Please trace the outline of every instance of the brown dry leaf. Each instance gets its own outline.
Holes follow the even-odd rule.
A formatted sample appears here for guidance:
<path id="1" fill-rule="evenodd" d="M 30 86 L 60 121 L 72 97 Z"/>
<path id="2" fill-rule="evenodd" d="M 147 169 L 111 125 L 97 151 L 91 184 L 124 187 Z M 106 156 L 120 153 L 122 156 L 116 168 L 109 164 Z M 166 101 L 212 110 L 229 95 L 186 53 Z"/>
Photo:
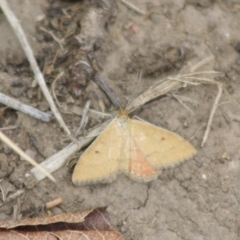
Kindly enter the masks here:
<path id="1" fill-rule="evenodd" d="M 27 219 L 20 221 L 4 221 L 0 222 L 0 240 L 14 239 L 17 240 L 57 240 L 61 239 L 78 240 L 123 240 L 123 238 L 118 232 L 110 231 L 109 218 L 105 207 L 100 209 L 92 210 L 74 214 L 68 213 L 61 214 L 54 216 L 43 217 L 37 218 Z"/>
<path id="2" fill-rule="evenodd" d="M 84 221 L 86 216 L 87 216 L 93 211 L 91 210 L 89 211 L 78 213 L 73 214 L 69 213 L 65 213 L 53 216 L 49 216 L 43 217 L 34 218 L 26 219 L 18 221 L 19 220 L 14 220 L 4 221 L 0 222 L 0 228 L 11 229 L 16 228 L 22 226 L 32 226 L 43 225 L 47 225 L 60 222 L 73 223 L 80 223 Z"/>
<path id="3" fill-rule="evenodd" d="M 41 232 L 36 232 L 16 231 L 0 230 L 0 240 L 11 240 L 9 239 L 19 240 L 62 240 L 66 239 L 71 240 L 123 240 L 123 238 L 119 233 L 112 231 L 75 231 L 71 230 L 52 232 L 43 231 Z"/>

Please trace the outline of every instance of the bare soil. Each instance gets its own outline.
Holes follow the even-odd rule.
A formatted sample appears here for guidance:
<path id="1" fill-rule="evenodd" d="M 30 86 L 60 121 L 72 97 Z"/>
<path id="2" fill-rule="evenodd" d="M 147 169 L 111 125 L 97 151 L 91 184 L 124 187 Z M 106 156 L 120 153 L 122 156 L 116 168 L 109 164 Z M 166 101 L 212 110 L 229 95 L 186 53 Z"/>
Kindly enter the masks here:
<path id="1" fill-rule="evenodd" d="M 71 183 L 71 170 L 66 166 L 54 173 L 57 185 L 46 179 L 29 190 L 22 181 L 26 172 L 32 167 L 18 156 L 4 144 L 0 144 L 0 184 L 1 188 L 0 203 L 0 219 L 21 218 L 41 215 L 45 203 L 59 197 L 63 198 L 63 204 L 53 210 L 53 213 L 81 211 L 107 205 L 113 227 L 121 232 L 126 239 L 166 240 L 193 239 L 212 239 L 220 240 L 240 238 L 240 215 L 239 211 L 240 195 L 239 183 L 240 179 L 239 117 L 240 89 L 240 3 L 236 0 L 223 1 L 219 0 L 130 0 L 134 5 L 145 11 L 146 15 L 138 14 L 119 1 L 104 26 L 104 38 L 94 49 L 96 68 L 119 98 L 127 101 L 136 87 L 139 69 L 144 72 L 138 91 L 138 95 L 163 77 L 176 75 L 184 69 L 188 69 L 211 55 L 215 57 L 203 70 L 218 70 L 223 74 L 215 79 L 223 84 L 223 93 L 212 124 L 208 140 L 201 148 L 202 139 L 213 103 L 218 89 L 213 85 L 200 84 L 196 86 L 190 85 L 176 92 L 177 99 L 171 94 L 163 98 L 156 99 L 138 109 L 134 114 L 145 120 L 179 134 L 192 143 L 198 151 L 197 156 L 173 168 L 164 169 L 159 178 L 149 183 L 134 182 L 126 176 L 120 176 L 111 184 L 97 184 L 78 187 Z M 73 132 L 77 129 L 81 118 L 74 107 L 83 107 L 87 100 L 91 100 L 91 108 L 100 111 L 112 112 L 117 109 L 88 75 L 83 82 L 78 83 L 66 69 L 74 63 L 74 55 L 53 70 L 49 68 L 60 45 L 50 37 L 39 30 L 40 25 L 58 35 L 55 19 L 58 15 L 57 9 L 67 8 L 78 2 L 8 0 L 9 4 L 21 23 L 42 69 L 45 74 L 49 89 L 56 76 L 63 70 L 67 74 L 56 83 L 56 94 L 63 107 L 59 108 L 68 127 Z M 49 107 L 39 88 L 32 85 L 34 78 L 23 52 L 10 26 L 2 13 L 0 13 L 0 91 L 21 101 L 47 112 Z M 1 105 L 0 127 L 16 126 L 15 129 L 3 131 L 24 150 L 31 154 L 39 162 L 64 148 L 70 141 L 54 119 L 47 124 Z M 80 1 L 81 6 L 70 24 L 62 27 L 77 27 L 84 13 L 91 5 Z M 20 189 L 26 189 L 25 193 L 12 201 L 4 204 L 3 199 Z M 100 123 L 96 119 L 89 119 L 86 130 Z M 46 9 L 54 9 L 51 21 L 47 17 Z M 81 152 L 72 157 L 78 159 Z M 72 42 L 67 42 L 67 46 L 71 46 Z"/>

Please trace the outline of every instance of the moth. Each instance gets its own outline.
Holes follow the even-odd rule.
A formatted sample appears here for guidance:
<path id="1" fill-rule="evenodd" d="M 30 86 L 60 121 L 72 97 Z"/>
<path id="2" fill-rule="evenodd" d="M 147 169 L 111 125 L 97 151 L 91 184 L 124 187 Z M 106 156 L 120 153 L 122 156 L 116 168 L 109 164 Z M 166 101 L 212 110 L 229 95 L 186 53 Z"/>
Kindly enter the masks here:
<path id="1" fill-rule="evenodd" d="M 160 172 L 163 167 L 172 166 L 192 157 L 196 153 L 196 149 L 187 141 L 180 136 L 167 130 L 139 120 L 131 119 L 128 115 L 126 110 L 121 110 L 118 117 L 111 122 L 103 132 L 96 139 L 81 156 L 76 165 L 72 177 L 73 183 L 79 185 L 100 182 L 109 182 L 115 179 L 119 173 L 124 173 L 134 180 L 147 182 L 157 178 Z"/>

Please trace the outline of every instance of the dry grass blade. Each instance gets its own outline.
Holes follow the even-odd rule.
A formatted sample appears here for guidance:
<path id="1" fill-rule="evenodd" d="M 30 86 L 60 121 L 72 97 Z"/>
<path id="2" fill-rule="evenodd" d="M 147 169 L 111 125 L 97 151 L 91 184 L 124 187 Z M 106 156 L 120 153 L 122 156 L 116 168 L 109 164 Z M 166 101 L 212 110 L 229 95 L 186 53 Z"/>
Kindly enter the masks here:
<path id="1" fill-rule="evenodd" d="M 203 83 L 207 83 L 211 84 L 218 85 L 219 83 L 211 79 L 198 77 L 204 74 L 219 74 L 219 72 L 213 71 L 207 71 L 203 72 L 198 72 L 181 75 L 177 75 L 176 77 L 169 77 L 158 82 L 143 93 L 135 99 L 129 104 L 128 111 L 131 112 L 149 101 L 150 101 L 156 98 L 164 95 L 172 91 L 180 89 L 182 86 L 183 88 L 185 84 L 190 84 L 195 85 Z"/>
<path id="2" fill-rule="evenodd" d="M 27 161 L 34 166 L 41 172 L 51 180 L 54 182 L 56 182 L 55 178 L 40 165 L 37 163 L 29 156 L 24 152 L 14 143 L 5 135 L 0 131 L 0 139 L 11 148 L 22 157 Z"/>

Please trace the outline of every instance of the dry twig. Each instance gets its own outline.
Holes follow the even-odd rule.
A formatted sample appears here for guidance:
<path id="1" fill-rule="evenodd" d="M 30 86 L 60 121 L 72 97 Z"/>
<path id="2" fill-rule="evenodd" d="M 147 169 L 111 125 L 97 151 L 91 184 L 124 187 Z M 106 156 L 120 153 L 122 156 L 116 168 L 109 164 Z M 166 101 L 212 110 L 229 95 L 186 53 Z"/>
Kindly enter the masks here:
<path id="1" fill-rule="evenodd" d="M 52 118 L 53 116 L 51 112 L 43 112 L 37 109 L 23 103 L 2 93 L 0 93 L 0 103 L 1 103 L 14 109 L 20 111 L 37 119 L 45 122 L 49 122 Z"/>
<path id="2" fill-rule="evenodd" d="M 56 199 L 46 203 L 45 206 L 46 209 L 48 210 L 53 208 L 61 204 L 62 204 L 63 201 L 62 198 L 58 198 Z"/>

